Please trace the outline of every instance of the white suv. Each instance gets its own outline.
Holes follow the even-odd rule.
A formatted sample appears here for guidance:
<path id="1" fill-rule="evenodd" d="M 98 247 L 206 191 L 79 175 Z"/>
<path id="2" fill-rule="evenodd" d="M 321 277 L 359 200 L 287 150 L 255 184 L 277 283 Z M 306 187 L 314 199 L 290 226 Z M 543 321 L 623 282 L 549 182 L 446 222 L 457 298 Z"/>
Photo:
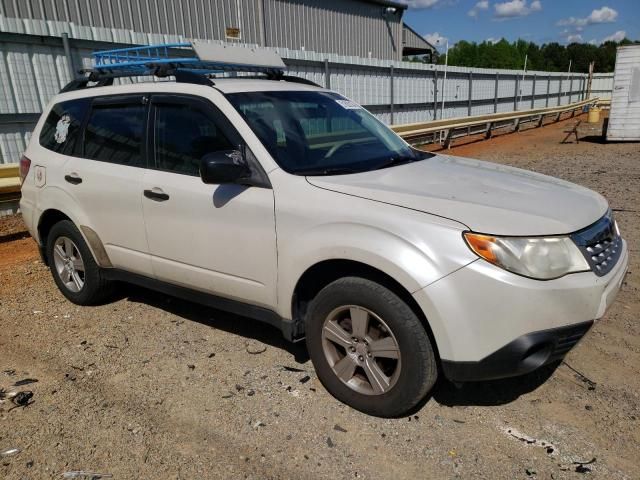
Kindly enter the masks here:
<path id="1" fill-rule="evenodd" d="M 439 373 L 455 382 L 498 378 L 526 373 L 564 357 L 612 303 L 628 267 L 627 249 L 604 197 L 585 188 L 535 173 L 484 162 L 422 152 L 414 149 L 360 106 L 337 93 L 293 79 L 228 78 L 194 84 L 184 81 L 79 88 L 56 96 L 40 118 L 21 163 L 23 217 L 62 293 L 75 304 L 91 305 L 108 299 L 115 281 L 130 282 L 273 324 L 292 342 L 304 338 L 319 379 L 335 397 L 361 411 L 380 416 L 398 416 L 413 410 L 432 388 Z"/>

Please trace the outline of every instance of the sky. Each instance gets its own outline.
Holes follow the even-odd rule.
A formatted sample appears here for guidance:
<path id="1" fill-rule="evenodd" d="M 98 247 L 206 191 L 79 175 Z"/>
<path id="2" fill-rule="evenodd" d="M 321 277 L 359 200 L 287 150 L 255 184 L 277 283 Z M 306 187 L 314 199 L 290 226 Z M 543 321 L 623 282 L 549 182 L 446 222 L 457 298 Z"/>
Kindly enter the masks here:
<path id="1" fill-rule="evenodd" d="M 415 0 L 399 0 L 410 5 L 404 16 L 405 22 L 439 49 L 443 50 L 447 39 L 451 45 L 460 40 L 475 41 L 497 41 L 504 37 L 511 42 L 519 38 L 539 44 L 553 42 L 563 43 L 580 42 L 599 44 L 608 39 L 619 40 L 625 37 L 640 41 L 640 0 Z"/>

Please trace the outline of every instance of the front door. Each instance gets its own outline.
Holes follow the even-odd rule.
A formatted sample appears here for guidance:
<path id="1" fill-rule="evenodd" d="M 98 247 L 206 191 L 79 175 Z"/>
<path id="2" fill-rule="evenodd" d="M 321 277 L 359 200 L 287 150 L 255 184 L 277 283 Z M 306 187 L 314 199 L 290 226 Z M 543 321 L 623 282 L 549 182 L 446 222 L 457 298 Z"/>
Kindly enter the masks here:
<path id="1" fill-rule="evenodd" d="M 237 148 L 242 141 L 238 133 L 211 102 L 186 95 L 153 95 L 151 101 L 152 124 L 150 131 L 151 168 L 145 172 L 143 180 L 143 211 L 154 273 L 157 279 L 221 296 L 268 307 L 275 304 L 276 268 L 276 242 L 273 191 L 269 188 L 235 185 L 204 185 L 199 175 L 199 163 L 203 155 L 216 151 Z"/>

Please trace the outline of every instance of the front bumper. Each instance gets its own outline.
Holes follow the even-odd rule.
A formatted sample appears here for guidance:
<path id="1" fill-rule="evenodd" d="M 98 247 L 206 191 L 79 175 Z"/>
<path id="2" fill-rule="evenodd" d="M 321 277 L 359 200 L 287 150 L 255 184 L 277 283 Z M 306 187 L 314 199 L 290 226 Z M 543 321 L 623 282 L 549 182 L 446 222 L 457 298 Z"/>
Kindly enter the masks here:
<path id="1" fill-rule="evenodd" d="M 413 294 L 428 320 L 435 338 L 445 375 L 455 381 L 479 380 L 512 376 L 529 372 L 545 364 L 563 357 L 588 330 L 593 321 L 601 318 L 613 301 L 622 283 L 628 267 L 627 243 L 623 241 L 622 255 L 608 274 L 599 277 L 592 272 L 574 273 L 555 280 L 541 281 L 515 275 L 482 260 L 478 260 Z"/>
<path id="2" fill-rule="evenodd" d="M 443 372 L 450 381 L 462 382 L 497 379 L 525 374 L 537 369 L 542 366 L 562 359 L 579 341 L 593 325 L 593 320 L 573 325 L 524 334 L 478 362 L 459 362 L 443 360 L 442 365 Z"/>

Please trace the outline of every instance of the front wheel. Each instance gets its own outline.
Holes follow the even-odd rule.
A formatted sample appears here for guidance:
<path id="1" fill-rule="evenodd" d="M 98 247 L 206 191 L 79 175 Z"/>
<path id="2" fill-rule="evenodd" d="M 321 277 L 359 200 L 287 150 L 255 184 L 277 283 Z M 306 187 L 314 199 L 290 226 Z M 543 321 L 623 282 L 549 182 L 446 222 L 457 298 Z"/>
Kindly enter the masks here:
<path id="1" fill-rule="evenodd" d="M 306 342 L 309 353 L 320 380 L 330 393 L 343 402 L 365 413 L 383 417 L 396 417 L 408 413 L 425 397 L 437 379 L 437 371 L 435 354 L 426 330 L 411 308 L 397 295 L 385 287 L 372 281 L 356 277 L 346 277 L 335 281 L 323 288 L 310 304 L 306 320 Z"/>

